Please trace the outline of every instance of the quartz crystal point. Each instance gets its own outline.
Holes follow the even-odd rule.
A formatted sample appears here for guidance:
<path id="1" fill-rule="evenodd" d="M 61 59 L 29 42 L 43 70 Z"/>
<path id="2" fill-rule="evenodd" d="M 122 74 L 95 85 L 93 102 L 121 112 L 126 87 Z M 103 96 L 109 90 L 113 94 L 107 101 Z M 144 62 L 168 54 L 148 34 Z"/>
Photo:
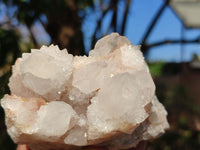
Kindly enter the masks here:
<path id="1" fill-rule="evenodd" d="M 167 113 L 162 105 L 157 99 L 155 95 L 155 86 L 152 79 L 139 46 L 133 46 L 126 37 L 120 36 L 116 33 L 106 36 L 98 41 L 94 49 L 90 51 L 89 56 L 73 56 L 68 53 L 66 49 L 61 50 L 56 46 L 43 46 L 40 50 L 32 49 L 30 53 L 23 53 L 22 58 L 18 58 L 12 69 L 12 75 L 10 78 L 9 86 L 11 91 L 11 95 L 5 95 L 0 102 L 5 111 L 7 130 L 12 139 L 17 143 L 27 144 L 33 150 L 42 150 L 57 149 L 55 150 L 79 149 L 83 146 L 94 145 L 106 146 L 110 149 L 125 149 L 134 147 L 141 141 L 155 138 L 163 133 L 169 126 L 166 117 Z"/>

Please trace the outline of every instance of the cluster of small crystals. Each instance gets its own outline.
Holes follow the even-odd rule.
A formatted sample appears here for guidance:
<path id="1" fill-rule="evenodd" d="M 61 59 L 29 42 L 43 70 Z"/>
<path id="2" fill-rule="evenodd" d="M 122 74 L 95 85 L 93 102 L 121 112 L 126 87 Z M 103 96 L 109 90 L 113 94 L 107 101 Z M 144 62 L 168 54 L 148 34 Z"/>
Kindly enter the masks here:
<path id="1" fill-rule="evenodd" d="M 147 66 L 139 47 L 132 45 L 128 39 L 117 34 L 117 32 L 100 39 L 95 46 L 94 50 L 90 50 L 89 57 L 83 56 L 73 56 L 68 53 L 66 49 L 61 50 L 56 46 L 52 45 L 48 47 L 44 46 L 40 50 L 32 49 L 30 53 L 23 53 L 22 58 L 18 58 L 12 70 L 12 74 L 9 84 L 11 95 L 5 95 L 1 102 L 6 114 L 6 121 L 8 132 L 13 140 L 17 143 L 23 143 L 30 144 L 34 150 L 34 145 L 39 145 L 36 143 L 47 142 L 54 143 L 54 145 L 70 145 L 81 146 L 104 143 L 111 147 L 124 148 L 128 148 L 136 145 L 141 140 L 146 140 L 154 138 L 163 133 L 169 127 L 166 117 L 167 114 L 163 106 L 159 102 L 155 96 L 155 87 Z"/>

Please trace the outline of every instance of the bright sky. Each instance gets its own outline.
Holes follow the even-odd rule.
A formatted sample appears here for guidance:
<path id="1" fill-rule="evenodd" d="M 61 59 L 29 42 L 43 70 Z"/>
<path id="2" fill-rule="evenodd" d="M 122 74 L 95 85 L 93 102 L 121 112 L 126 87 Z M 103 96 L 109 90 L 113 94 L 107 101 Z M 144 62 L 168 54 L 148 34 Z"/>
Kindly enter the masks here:
<path id="1" fill-rule="evenodd" d="M 163 0 L 132 0 L 128 16 L 128 20 L 126 28 L 125 34 L 132 43 L 136 45 L 140 44 L 140 40 L 141 40 L 146 30 L 152 19 L 163 3 Z M 178 17 L 174 14 L 170 8 L 167 8 L 156 25 L 153 31 L 148 40 L 149 43 L 154 42 L 158 40 L 173 39 L 180 39 L 181 35 L 181 30 L 182 26 L 181 22 Z M 180 62 L 181 58 L 181 44 L 170 44 L 172 45 L 167 45 L 156 47 L 151 49 L 149 55 L 147 59 L 150 61 L 158 61 L 158 60 L 174 62 Z M 85 41 L 86 49 L 89 50 L 89 41 L 91 40 L 91 36 L 94 30 L 95 26 L 95 22 L 96 14 L 94 13 L 90 13 L 83 24 L 82 29 L 85 35 Z M 188 44 L 183 46 L 183 51 L 184 49 L 183 58 L 184 61 L 190 61 L 194 53 L 200 55 L 200 44 Z M 194 29 L 184 29 L 184 37 L 188 39 L 195 38 L 200 35 L 200 30 Z M 108 14 L 103 22 L 103 31 L 105 32 L 110 23 L 110 19 L 113 14 L 109 13 Z M 118 9 L 119 21 L 120 23 L 120 17 L 123 12 L 124 1 L 120 1 L 120 4 Z"/>

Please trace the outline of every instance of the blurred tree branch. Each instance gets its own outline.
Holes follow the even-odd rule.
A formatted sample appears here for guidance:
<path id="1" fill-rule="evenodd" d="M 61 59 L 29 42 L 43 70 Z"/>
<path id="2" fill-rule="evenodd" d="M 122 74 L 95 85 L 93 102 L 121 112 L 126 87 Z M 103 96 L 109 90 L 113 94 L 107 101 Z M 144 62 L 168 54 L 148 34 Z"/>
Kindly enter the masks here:
<path id="1" fill-rule="evenodd" d="M 113 26 L 113 31 L 116 32 L 117 32 L 117 11 L 118 7 L 117 9 L 118 4 L 118 0 L 113 0 L 112 3 L 113 15 L 111 23 L 112 28 Z"/>
<path id="2" fill-rule="evenodd" d="M 141 48 L 144 54 L 146 54 L 148 50 L 148 48 L 146 44 L 146 42 L 151 33 L 159 19 L 163 13 L 165 9 L 168 5 L 170 0 L 165 0 L 164 4 L 162 5 L 158 12 L 155 16 L 151 23 L 150 24 L 148 28 L 141 41 L 142 46 Z"/>
<path id="3" fill-rule="evenodd" d="M 31 27 L 28 27 L 30 35 L 30 37 L 33 43 L 35 48 L 39 48 L 39 46 L 36 40 L 32 30 Z"/>
<path id="4" fill-rule="evenodd" d="M 108 33 L 110 29 L 113 29 L 114 32 L 119 32 L 120 34 L 120 31 L 123 36 L 124 34 L 127 21 L 129 8 L 130 6 L 131 0 L 123 1 L 126 3 L 125 8 L 122 24 L 121 25 L 121 29 L 119 29 L 120 26 L 118 26 L 117 21 L 117 14 L 118 8 L 117 10 L 119 2 L 118 0 L 111 0 L 107 8 L 108 9 L 102 9 L 102 15 L 97 22 L 97 26 L 96 27 L 93 35 L 91 44 L 91 48 L 93 48 L 96 42 L 99 38 L 98 36 L 97 38 L 97 34 L 99 30 L 100 31 L 102 23 L 103 20 L 105 16 L 108 12 L 108 11 L 112 11 L 113 13 L 111 20 L 111 23 L 109 27 L 108 25 L 108 31 L 107 31 Z M 105 33 L 101 33 L 101 36 L 105 35 L 103 34 Z"/>
<path id="5" fill-rule="evenodd" d="M 165 44 L 180 44 L 178 43 L 187 44 L 196 43 L 200 43 L 200 37 L 198 37 L 194 39 L 186 39 L 188 40 L 184 39 L 171 39 L 159 41 L 148 45 L 147 43 L 146 47 L 149 48 L 156 47 L 157 46 L 161 46 Z"/>
<path id="6" fill-rule="evenodd" d="M 103 20 L 105 16 L 111 8 L 112 4 L 111 6 L 112 0 L 109 5 L 110 6 L 103 10 L 102 8 L 102 15 L 97 22 L 97 25 L 94 32 L 92 37 L 91 48 L 93 48 L 97 40 L 97 36 L 96 38 L 97 33 L 101 27 L 102 23 Z"/>
<path id="7" fill-rule="evenodd" d="M 127 0 L 126 2 L 126 6 L 123 18 L 121 31 L 121 35 L 124 35 L 126 25 L 128 16 L 129 9 L 131 0 Z"/>
<path id="8" fill-rule="evenodd" d="M 29 30 L 31 40 L 35 47 L 39 47 L 36 38 L 31 29 L 35 22 L 39 21 L 47 33 L 51 38 L 51 43 L 59 45 L 60 49 L 67 48 L 70 53 L 77 55 L 83 55 L 84 51 L 83 36 L 81 31 L 82 19 L 85 16 L 79 17 L 79 11 L 91 6 L 92 8 L 94 5 L 94 0 L 61 0 L 57 1 L 51 0 L 45 1 L 47 0 L 29 0 L 31 1 L 26 0 L 22 1 L 23 0 L 3 0 L 3 2 L 7 8 L 7 11 L 16 7 L 15 14 L 11 17 L 15 17 L 20 24 L 26 24 Z M 46 17 L 46 22 L 44 23 L 41 18 L 41 14 Z"/>
<path id="9" fill-rule="evenodd" d="M 61 48 L 67 48 L 70 53 L 77 55 L 85 55 L 84 49 L 83 38 L 83 34 L 81 30 L 82 22 L 85 14 L 84 12 L 80 17 L 79 13 L 81 9 L 83 13 L 87 7 L 95 8 L 94 4 L 94 0 L 62 0 L 58 1 L 50 0 L 49 1 L 43 0 L 32 0 L 28 1 L 16 0 L 3 0 L 3 1 L 7 7 L 11 7 L 16 6 L 18 8 L 14 14 L 9 16 L 12 18 L 18 19 L 19 23 L 26 24 L 29 30 L 30 34 L 30 38 L 35 47 L 39 47 L 39 42 L 38 44 L 35 35 L 31 29 L 31 28 L 37 20 L 40 22 L 44 29 L 49 35 L 53 44 L 57 44 Z M 124 35 L 127 21 L 128 17 L 128 13 L 130 8 L 131 0 L 124 1 L 124 7 L 123 17 L 121 23 L 117 22 L 118 17 L 117 13 L 119 13 L 118 7 L 122 1 L 118 0 L 111 0 L 106 2 L 101 0 L 98 4 L 101 12 L 101 17 L 97 20 L 97 24 L 92 37 L 91 45 L 92 49 L 98 39 L 111 31 L 118 32 Z M 159 20 L 165 9 L 169 5 L 170 0 L 165 0 L 161 6 L 158 11 L 155 15 L 147 29 L 141 41 L 142 48 L 141 48 L 144 54 L 147 54 L 150 48 L 157 46 L 172 43 L 196 43 L 200 41 L 197 39 L 187 40 L 183 39 L 179 40 L 168 40 L 158 41 L 154 43 L 148 43 L 148 39 L 150 36 L 156 24 Z M 108 12 L 111 12 L 112 14 L 110 18 L 110 24 L 106 33 L 102 33 L 102 23 L 105 17 Z M 7 20 L 12 27 L 11 21 L 13 20 Z M 41 19 L 41 16 L 44 16 L 46 20 Z"/>

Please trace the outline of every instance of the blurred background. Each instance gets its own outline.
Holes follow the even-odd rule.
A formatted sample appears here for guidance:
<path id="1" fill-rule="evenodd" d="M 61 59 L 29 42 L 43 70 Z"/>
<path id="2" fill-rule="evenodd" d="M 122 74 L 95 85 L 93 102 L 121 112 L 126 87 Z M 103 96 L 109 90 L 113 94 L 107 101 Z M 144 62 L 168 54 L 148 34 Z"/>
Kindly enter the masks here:
<path id="1" fill-rule="evenodd" d="M 156 92 L 159 99 L 164 105 L 168 112 L 168 118 L 171 127 L 166 133 L 158 139 L 148 142 L 147 146 L 147 150 L 172 150 L 176 149 L 185 150 L 200 150 L 200 56 L 200 0 L 103 0 L 23 0 L 0 0 L 0 99 L 6 93 L 10 93 L 7 86 L 9 77 L 11 73 L 10 69 L 17 57 L 20 57 L 23 52 L 29 52 L 31 48 L 39 48 L 43 45 L 57 44 L 61 48 L 67 48 L 69 52 L 75 55 L 87 55 L 90 49 L 92 49 L 98 39 L 112 32 L 116 32 L 127 37 L 134 45 L 140 45 L 149 66 L 157 88 Z M 0 107 L 0 150 L 14 150 L 16 146 L 11 140 L 7 134 L 4 122 L 4 112 Z"/>

